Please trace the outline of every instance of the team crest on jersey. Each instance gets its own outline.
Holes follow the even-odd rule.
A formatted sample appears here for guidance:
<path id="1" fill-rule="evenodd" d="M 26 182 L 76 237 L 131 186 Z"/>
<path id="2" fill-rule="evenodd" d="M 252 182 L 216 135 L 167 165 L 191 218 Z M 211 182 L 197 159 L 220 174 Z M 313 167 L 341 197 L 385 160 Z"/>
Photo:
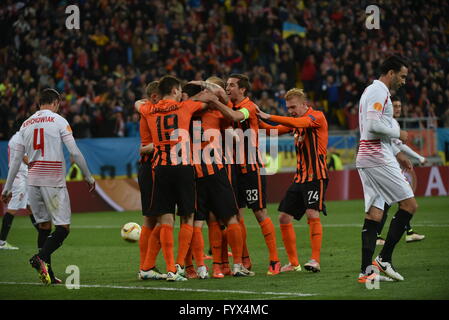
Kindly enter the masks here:
<path id="1" fill-rule="evenodd" d="M 67 125 L 66 129 L 67 129 L 68 132 L 72 132 L 72 130 L 70 126 L 71 125 Z"/>
<path id="2" fill-rule="evenodd" d="M 376 111 L 381 111 L 382 109 L 382 104 L 378 102 L 376 102 L 373 107 Z"/>

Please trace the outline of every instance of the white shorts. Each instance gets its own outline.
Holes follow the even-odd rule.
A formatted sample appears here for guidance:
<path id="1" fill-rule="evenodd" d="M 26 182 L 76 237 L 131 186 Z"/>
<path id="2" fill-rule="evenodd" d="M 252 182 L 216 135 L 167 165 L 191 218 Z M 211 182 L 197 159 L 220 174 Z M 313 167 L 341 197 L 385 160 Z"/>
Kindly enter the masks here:
<path id="1" fill-rule="evenodd" d="M 33 186 L 29 186 L 28 191 L 29 203 L 34 217 L 37 223 L 41 223 L 50 221 L 55 225 L 69 225 L 71 221 L 71 213 L 70 202 L 68 192 L 66 187 L 53 187 Z"/>
<path id="2" fill-rule="evenodd" d="M 27 186 L 26 179 L 25 180 L 16 178 L 13 183 L 12 188 L 12 197 L 10 200 L 7 205 L 7 209 L 10 210 L 16 210 L 25 209 L 27 208 L 28 200 Z"/>
<path id="3" fill-rule="evenodd" d="M 385 202 L 389 205 L 409 198 L 413 198 L 414 194 L 410 185 L 402 173 L 400 168 L 386 165 L 381 167 L 359 168 L 358 169 L 362 184 L 364 193 L 365 205 L 365 212 L 368 212 L 370 207 L 373 206 L 382 210 L 384 209 Z"/>

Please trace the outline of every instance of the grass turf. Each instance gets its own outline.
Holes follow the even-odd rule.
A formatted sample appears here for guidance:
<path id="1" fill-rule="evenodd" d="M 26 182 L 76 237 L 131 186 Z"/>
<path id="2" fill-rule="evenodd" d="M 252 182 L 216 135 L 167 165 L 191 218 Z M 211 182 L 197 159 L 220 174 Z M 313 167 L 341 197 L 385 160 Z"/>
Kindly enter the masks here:
<path id="1" fill-rule="evenodd" d="M 28 260 L 36 251 L 36 233 L 27 217 L 18 217 L 14 220 L 8 241 L 21 249 L 16 251 L 0 250 L 0 300 L 13 299 L 129 299 L 171 300 L 184 299 L 194 300 L 213 299 L 221 300 L 232 299 L 256 300 L 261 299 L 285 300 L 292 299 L 449 299 L 448 253 L 449 237 L 448 197 L 418 198 L 420 207 L 412 224 L 418 232 L 427 235 L 424 241 L 406 244 L 403 238 L 397 246 L 393 257 L 395 266 L 406 279 L 402 282 L 380 283 L 380 290 L 370 290 L 356 281 L 359 272 L 361 249 L 360 233 L 363 220 L 363 201 L 327 202 L 328 216 L 322 218 L 324 232 L 320 273 L 301 272 L 267 276 L 268 255 L 260 229 L 251 212 L 247 212 L 245 219 L 248 230 L 248 244 L 256 276 L 251 278 L 239 278 L 227 277 L 223 279 L 191 280 L 181 283 L 168 283 L 164 281 L 139 281 L 136 276 L 139 262 L 138 243 L 127 243 L 120 238 L 120 228 L 124 223 L 132 221 L 141 223 L 142 219 L 140 212 L 112 212 L 77 214 L 72 215 L 72 230 L 64 244 L 53 256 L 53 268 L 58 277 L 64 280 L 70 275 L 65 273 L 66 267 L 73 264 L 79 267 L 81 288 L 77 290 L 68 290 L 64 285 L 45 287 L 39 283 L 36 272 L 29 266 Z M 309 231 L 305 219 L 294 223 L 297 236 L 297 244 L 301 265 L 310 257 Z M 282 264 L 288 263 L 277 221 L 277 206 L 273 204 L 268 209 L 276 228 L 279 253 Z M 158 265 L 162 271 L 166 268 L 160 253 Z M 207 248 L 207 226 L 203 231 Z M 395 212 L 395 207 L 391 209 L 390 218 Z M 386 229 L 390 226 L 387 220 Z"/>

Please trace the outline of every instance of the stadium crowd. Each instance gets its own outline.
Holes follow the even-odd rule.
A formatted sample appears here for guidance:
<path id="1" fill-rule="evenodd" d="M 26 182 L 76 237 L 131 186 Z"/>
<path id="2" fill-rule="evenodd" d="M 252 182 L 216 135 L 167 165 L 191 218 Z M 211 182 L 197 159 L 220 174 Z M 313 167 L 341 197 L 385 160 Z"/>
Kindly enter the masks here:
<path id="1" fill-rule="evenodd" d="M 80 30 L 68 30 L 65 24 L 67 3 L 63 1 L 18 1 L 8 0 L 0 4 L 0 26 L 3 34 L 0 38 L 0 139 L 9 139 L 23 121 L 37 110 L 37 92 L 44 87 L 54 87 L 65 97 L 60 112 L 71 124 L 76 138 L 137 136 L 139 115 L 133 109 L 134 101 L 142 97 L 147 83 L 169 73 L 186 80 L 204 79 L 211 75 L 225 77 L 232 73 L 246 73 L 252 81 L 252 98 L 265 112 L 286 114 L 284 95 L 287 90 L 298 85 L 306 90 L 311 104 L 325 111 L 331 128 L 358 129 L 357 102 L 367 84 L 378 76 L 376 62 L 389 54 L 398 53 L 408 58 L 411 63 L 406 87 L 398 94 L 403 101 L 404 117 L 438 117 L 438 126 L 449 127 L 449 3 L 436 0 L 417 2 L 402 0 L 391 2 L 388 9 L 381 8 L 380 30 L 368 30 L 365 25 L 366 14 L 364 1 L 350 0 L 322 1 L 242 0 L 237 1 L 167 0 L 71 1 L 79 6 L 81 19 Z M 305 36 L 283 37 L 283 23 L 287 21 L 303 26 L 307 29 Z"/>

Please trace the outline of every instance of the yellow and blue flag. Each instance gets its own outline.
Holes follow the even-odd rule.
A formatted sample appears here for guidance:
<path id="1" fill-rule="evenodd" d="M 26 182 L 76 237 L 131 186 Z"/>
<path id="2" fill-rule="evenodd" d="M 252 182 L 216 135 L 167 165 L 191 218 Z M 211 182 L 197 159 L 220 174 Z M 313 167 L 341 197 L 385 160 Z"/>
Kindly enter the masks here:
<path id="1" fill-rule="evenodd" d="M 283 25 L 283 39 L 285 39 L 293 35 L 297 35 L 301 37 L 305 37 L 306 32 L 306 28 L 303 27 L 297 24 L 292 23 L 288 22 L 284 22 Z"/>

